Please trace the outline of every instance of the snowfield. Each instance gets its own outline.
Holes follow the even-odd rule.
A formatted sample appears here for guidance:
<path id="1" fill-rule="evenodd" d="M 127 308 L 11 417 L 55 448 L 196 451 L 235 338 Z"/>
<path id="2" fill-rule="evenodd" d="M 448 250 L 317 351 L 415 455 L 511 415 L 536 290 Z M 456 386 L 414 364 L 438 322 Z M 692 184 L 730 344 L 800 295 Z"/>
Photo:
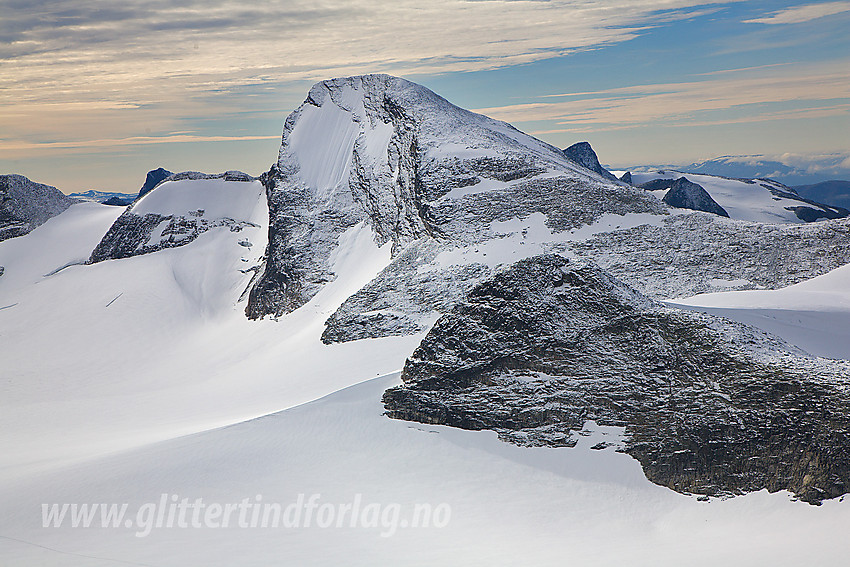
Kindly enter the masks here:
<path id="1" fill-rule="evenodd" d="M 244 293 L 265 247 L 269 215 L 261 185 L 256 182 L 220 212 L 257 225 L 238 232 L 216 226 L 184 246 L 124 259 L 82 264 L 122 209 L 89 203 L 77 204 L 28 235 L 0 243 L 0 263 L 7 271 L 0 279 L 0 361 L 0 555 L 3 565 L 155 566 L 308 564 L 363 565 L 505 564 L 682 565 L 746 564 L 751 565 L 840 565 L 846 558 L 843 528 L 850 524 L 850 507 L 833 500 L 816 507 L 791 500 L 787 494 L 756 493 L 728 500 L 699 501 L 647 482 L 637 462 L 612 448 L 591 450 L 599 441 L 616 441 L 621 431 L 588 422 L 574 449 L 521 448 L 499 441 L 493 432 L 474 432 L 386 419 L 380 399 L 384 389 L 399 384 L 398 371 L 421 339 L 422 334 L 325 345 L 319 339 L 328 315 L 390 263 L 390 242 L 379 248 L 368 225 L 360 223 L 342 233 L 329 262 L 336 277 L 301 308 L 277 319 L 246 320 Z M 223 527 L 149 528 L 132 523 L 146 504 L 159 502 L 162 496 L 224 504 L 244 501 L 287 504 L 316 495 L 317 503 L 338 506 L 360 499 L 394 512 L 356 525 L 281 527 Z M 702 295 L 681 304 L 762 314 L 779 306 L 842 318 L 830 332 L 848 328 L 848 269 L 842 269 L 786 290 Z M 43 527 L 42 503 L 127 503 L 130 524 L 103 528 Z M 193 210 L 203 192 L 228 191 L 224 181 L 196 180 L 168 191 L 153 191 L 135 208 L 169 215 Z M 492 230 L 529 239 L 529 247 L 552 236 L 540 217 L 494 224 Z M 417 503 L 451 510 L 445 525 L 413 528 L 402 525 Z M 652 220 L 612 215 L 568 238 L 590 237 L 596 229 Z M 490 251 L 492 261 L 506 261 L 515 242 L 505 240 Z M 441 263 L 467 262 L 462 250 L 459 257 L 440 257 Z"/>
<path id="2" fill-rule="evenodd" d="M 357 382 L 399 369 L 417 337 L 328 346 L 319 341 L 324 319 L 349 295 L 367 282 L 389 261 L 389 249 L 375 246 L 369 230 L 359 226 L 346 234 L 332 264 L 341 277 L 296 314 L 274 321 L 248 322 L 239 301 L 252 278 L 248 268 L 256 264 L 265 247 L 267 214 L 259 182 L 253 192 L 242 192 L 254 206 L 244 209 L 257 227 L 234 232 L 220 226 L 203 233 L 191 244 L 150 254 L 89 265 L 74 264 L 51 276 L 43 276 L 70 262 L 82 262 L 118 212 L 116 208 L 88 203 L 77 205 L 25 237 L 4 241 L 0 253 L 6 272 L 0 282 L 0 323 L 5 381 L 2 386 L 0 451 L 4 456 L 0 479 L 11 479 L 41 469 L 163 439 L 233 423 L 303 403 Z M 69 250 L 42 255 L 34 251 L 67 246 Z M 192 181 L 215 190 L 221 182 Z M 18 285 L 12 278 L 19 272 L 28 286 Z M 87 220 L 94 228 L 89 232 L 79 229 Z M 179 199 L 172 210 L 185 208 Z M 157 191 L 141 200 L 143 206 Z M 239 244 L 247 238 L 251 248 Z"/>
<path id="3" fill-rule="evenodd" d="M 824 357 L 850 360 L 850 265 L 846 265 L 821 276 L 777 290 L 758 290 L 738 291 L 704 294 L 668 302 L 672 306 L 694 309 L 721 316 L 760 328 L 779 337 L 811 354 Z"/>

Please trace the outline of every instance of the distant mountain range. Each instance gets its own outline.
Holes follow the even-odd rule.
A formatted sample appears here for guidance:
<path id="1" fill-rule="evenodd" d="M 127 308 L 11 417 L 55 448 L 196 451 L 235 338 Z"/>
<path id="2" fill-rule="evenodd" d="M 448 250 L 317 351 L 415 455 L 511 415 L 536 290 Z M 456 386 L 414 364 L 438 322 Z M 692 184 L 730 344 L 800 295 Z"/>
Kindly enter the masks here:
<path id="1" fill-rule="evenodd" d="M 93 190 L 75 193 L 68 195 L 71 197 L 82 201 L 86 201 L 112 205 L 127 205 L 133 201 L 138 196 L 138 192 L 132 194 L 116 192 L 109 192 Z"/>
<path id="2" fill-rule="evenodd" d="M 633 172 L 645 172 L 660 169 L 671 169 L 691 173 L 716 175 L 734 178 L 769 178 L 790 186 L 812 184 L 839 179 L 850 179 L 850 157 L 846 154 L 828 154 L 830 155 L 810 156 L 729 155 L 689 164 L 644 165 L 627 168 L 621 167 L 609 167 L 609 169 L 629 170 Z"/>
<path id="3" fill-rule="evenodd" d="M 815 201 L 833 204 L 850 209 L 850 181 L 836 180 L 831 180 L 809 185 L 799 185 L 793 187 L 799 195 Z"/>

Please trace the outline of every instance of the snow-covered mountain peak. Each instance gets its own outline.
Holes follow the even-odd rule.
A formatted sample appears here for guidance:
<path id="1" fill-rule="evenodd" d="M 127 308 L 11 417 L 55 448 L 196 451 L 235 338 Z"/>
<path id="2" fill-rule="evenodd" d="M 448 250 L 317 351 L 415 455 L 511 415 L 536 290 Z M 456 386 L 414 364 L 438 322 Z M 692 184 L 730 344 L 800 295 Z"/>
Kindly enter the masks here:
<path id="1" fill-rule="evenodd" d="M 416 124 L 417 149 L 422 157 L 435 159 L 481 157 L 502 157 L 506 155 L 531 153 L 558 166 L 573 169 L 572 164 L 565 160 L 559 150 L 518 130 L 508 124 L 458 107 L 425 87 L 401 78 L 379 74 L 332 79 L 316 83 L 311 89 L 305 103 L 287 118 L 278 165 L 284 171 L 294 166 L 300 169 L 305 181 L 322 191 L 342 182 L 353 152 L 358 153 L 360 158 L 377 165 L 386 163 L 391 137 Z M 329 167 L 319 167 L 323 159 Z"/>
<path id="2" fill-rule="evenodd" d="M 631 176 L 633 184 L 641 187 L 670 203 L 667 194 L 675 180 L 682 178 L 703 188 L 712 199 L 733 219 L 767 223 L 793 223 L 810 222 L 818 220 L 843 218 L 848 216 L 848 211 L 843 208 L 816 202 L 802 197 L 793 189 L 774 180 L 761 178 L 751 179 L 728 178 L 715 175 L 688 173 L 668 169 L 649 172 L 632 172 Z"/>
<path id="3" fill-rule="evenodd" d="M 571 160 L 560 150 L 501 122 L 457 107 L 421 85 L 386 75 L 367 75 L 322 81 L 313 86 L 305 102 L 286 119 L 278 162 L 265 178 L 272 218 L 267 266 L 252 294 L 248 312 L 251 317 L 288 312 L 306 303 L 324 284 L 336 277 L 328 261 L 342 233 L 361 221 L 370 227 L 379 245 L 392 241 L 394 258 L 400 256 L 413 242 L 429 243 L 429 254 L 418 255 L 416 262 L 432 261 L 439 247 L 453 247 L 481 240 L 491 223 L 540 213 L 550 221 L 549 231 L 566 231 L 592 222 L 605 213 L 666 213 L 666 207 L 653 197 L 616 181 L 611 181 Z"/>

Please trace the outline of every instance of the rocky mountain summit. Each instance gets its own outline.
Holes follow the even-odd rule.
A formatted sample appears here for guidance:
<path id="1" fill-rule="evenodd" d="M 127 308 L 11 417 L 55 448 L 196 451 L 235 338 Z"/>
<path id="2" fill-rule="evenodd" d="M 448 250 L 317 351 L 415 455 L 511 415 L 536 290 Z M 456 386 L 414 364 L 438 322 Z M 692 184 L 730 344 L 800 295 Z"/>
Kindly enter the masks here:
<path id="1" fill-rule="evenodd" d="M 146 178 L 144 183 L 140 189 L 138 195 L 140 197 L 151 191 L 158 185 L 168 178 L 175 174 L 173 173 L 161 167 L 150 171 L 146 174 Z"/>
<path id="2" fill-rule="evenodd" d="M 841 263 L 850 250 L 845 224 L 778 228 L 758 222 L 732 223 L 714 214 L 670 215 L 662 196 L 601 177 L 555 148 L 498 121 L 458 108 L 422 86 L 383 74 L 324 81 L 313 86 L 306 101 L 286 119 L 278 162 L 264 177 L 271 218 L 266 262 L 250 294 L 246 313 L 252 318 L 283 314 L 300 307 L 335 276 L 328 262 L 343 233 L 361 222 L 372 228 L 377 244 L 392 243 L 392 261 L 378 276 L 346 300 L 327 321 L 323 341 L 331 343 L 425 331 L 476 284 L 514 262 L 533 255 L 550 252 L 586 258 L 614 270 L 643 292 L 660 299 L 726 289 L 713 282 L 745 279 L 742 289 L 758 286 L 770 289 L 819 275 Z M 634 266 L 619 263 L 613 249 L 623 250 Z M 810 247 L 805 254 L 790 244 L 802 237 Z M 574 147 L 593 152 L 585 143 Z M 779 250 L 790 251 L 786 262 Z M 771 207 L 782 205 L 767 197 Z"/>
<path id="3" fill-rule="evenodd" d="M 564 154 L 571 160 L 588 169 L 597 173 L 606 179 L 617 182 L 618 178 L 602 166 L 599 162 L 597 155 L 588 142 L 578 142 L 563 150 Z"/>
<path id="4" fill-rule="evenodd" d="M 404 386 L 388 390 L 383 398 L 390 417 L 471 429 L 495 429 L 507 441 L 524 445 L 570 446 L 586 421 L 625 427 L 627 437 L 624 451 L 640 461 L 649 480 L 681 492 L 720 496 L 759 490 L 789 490 L 812 504 L 850 491 L 850 398 L 845 390 L 850 371 L 848 363 L 829 363 L 796 356 L 780 343 L 760 333 L 708 316 L 665 308 L 589 263 L 575 263 L 554 254 L 523 260 L 472 289 L 465 299 L 439 319 L 407 362 L 402 375 Z"/>
<path id="5" fill-rule="evenodd" d="M 491 223 L 545 212 L 554 230 L 570 230 L 594 221 L 605 213 L 665 213 L 665 207 L 651 196 L 602 179 L 569 159 L 561 151 L 502 122 L 458 108 L 426 88 L 385 74 L 322 81 L 312 88 L 306 101 L 287 118 L 278 162 L 265 178 L 272 222 L 265 269 L 251 293 L 247 314 L 253 318 L 290 312 L 308 301 L 324 284 L 336 277 L 326 266 L 341 233 L 362 221 L 370 224 L 379 244 L 391 242 L 396 262 L 383 277 L 408 279 L 410 293 L 455 298 L 457 293 L 427 289 L 425 268 L 447 245 L 471 245 L 481 241 Z M 350 337 L 421 328 L 413 316 L 371 312 L 365 319 L 360 313 L 362 298 L 334 318 L 352 329 Z M 463 281 L 480 276 L 481 269 L 460 269 L 457 276 Z M 350 334 L 346 331 L 330 331 L 328 338 L 335 341 Z"/>
<path id="6" fill-rule="evenodd" d="M 0 175 L 0 241 L 26 234 L 51 218 L 59 214 L 78 201 L 65 195 L 54 187 L 34 182 L 21 175 Z"/>

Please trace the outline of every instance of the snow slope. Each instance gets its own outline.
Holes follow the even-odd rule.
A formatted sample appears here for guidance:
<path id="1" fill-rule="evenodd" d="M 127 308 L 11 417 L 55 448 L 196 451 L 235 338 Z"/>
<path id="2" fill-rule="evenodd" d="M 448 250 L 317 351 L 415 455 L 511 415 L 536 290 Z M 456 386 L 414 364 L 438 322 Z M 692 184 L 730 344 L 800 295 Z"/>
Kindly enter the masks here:
<path id="1" fill-rule="evenodd" d="M 49 274 L 69 265 L 84 263 L 109 227 L 124 210 L 119 207 L 113 207 L 92 203 L 81 203 L 72 206 L 25 236 L 0 242 L 0 266 L 4 266 L 5 270 L 0 280 L 0 297 L 7 298 L 14 297 L 13 290 L 40 282 Z"/>
<path id="2" fill-rule="evenodd" d="M 814 355 L 832 358 L 850 359 L 850 263 L 821 276 L 777 290 L 757 290 L 724 292 L 699 295 L 667 303 L 678 307 L 695 309 L 722 316 L 760 328 L 776 335 Z"/>
<path id="3" fill-rule="evenodd" d="M 756 180 L 748 181 L 667 170 L 651 172 L 632 172 L 633 185 L 640 185 L 654 179 L 675 179 L 683 177 L 703 187 L 719 205 L 724 208 L 732 219 L 771 223 L 804 223 L 792 210 L 787 210 L 786 207 L 807 206 L 803 201 L 775 195 L 765 186 L 768 182 Z M 667 189 L 651 192 L 660 198 L 665 196 Z"/>
<path id="4" fill-rule="evenodd" d="M 0 343 L 3 377 L 0 387 L 0 478 L 4 481 L 65 463 L 239 421 L 308 401 L 348 385 L 398 369 L 418 340 L 416 336 L 346 345 L 324 346 L 319 340 L 325 318 L 347 297 L 371 279 L 389 260 L 389 248 L 375 246 L 371 231 L 361 223 L 343 234 L 330 263 L 340 277 L 295 315 L 253 323 L 245 318 L 243 296 L 265 246 L 268 213 L 260 183 L 253 182 L 254 191 L 240 191 L 244 202 L 231 204 L 249 213 L 244 220 L 255 223 L 235 233 L 225 226 L 212 228 L 187 245 L 123 259 L 68 267 L 46 278 L 42 275 L 70 261 L 82 260 L 119 210 L 95 204 L 78 204 L 30 235 L 3 243 L 2 254 L 9 259 L 8 277 L 20 274 L 18 281 L 0 282 Z M 138 204 L 174 214 L 187 206 L 186 202 L 156 203 L 156 190 Z M 218 182 L 192 181 L 214 191 Z M 247 239 L 254 245 L 249 248 L 239 243 Z"/>

